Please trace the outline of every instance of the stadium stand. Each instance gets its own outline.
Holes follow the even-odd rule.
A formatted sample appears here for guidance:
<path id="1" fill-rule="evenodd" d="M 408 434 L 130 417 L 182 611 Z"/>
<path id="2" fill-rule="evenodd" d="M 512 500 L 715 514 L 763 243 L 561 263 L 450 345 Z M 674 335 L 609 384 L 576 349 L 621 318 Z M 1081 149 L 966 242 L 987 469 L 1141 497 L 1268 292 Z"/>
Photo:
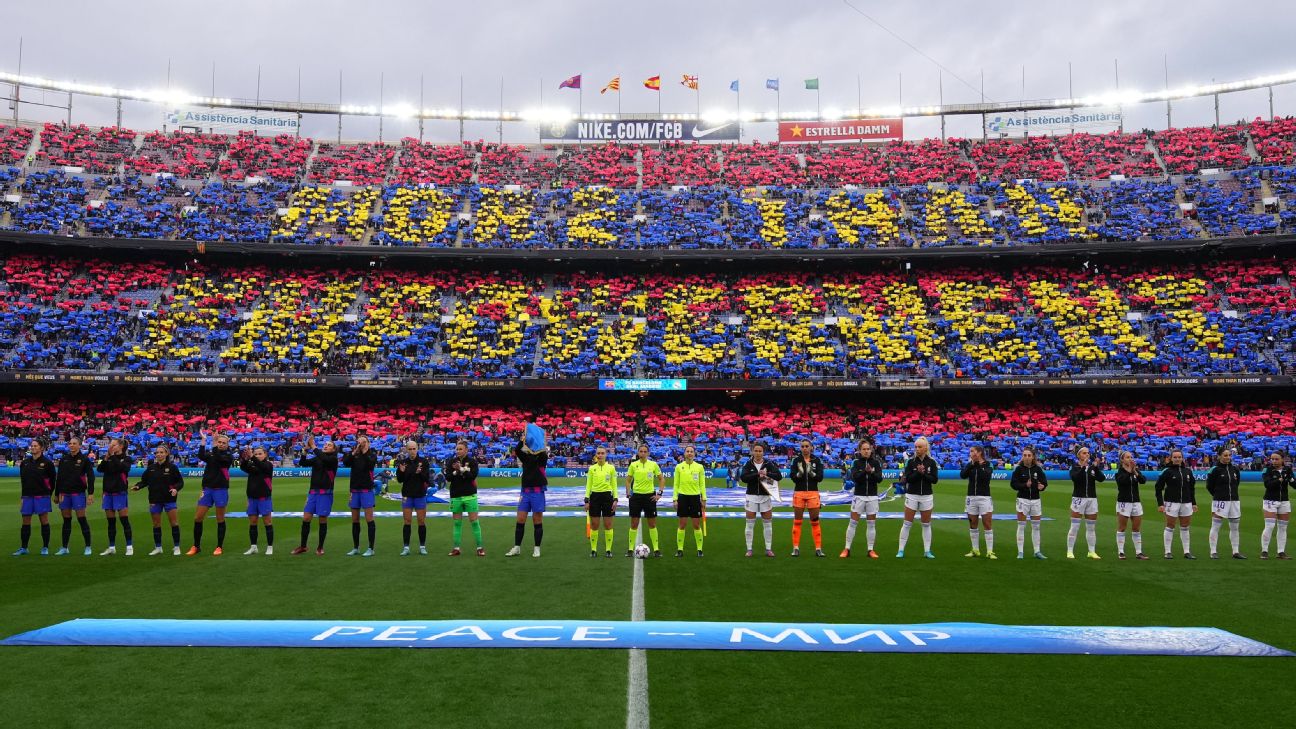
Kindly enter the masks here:
<path id="1" fill-rule="evenodd" d="M 1170 129 L 1155 133 L 1154 138 L 1168 172 L 1173 174 L 1180 173 L 1195 174 L 1204 169 L 1236 169 L 1247 166 L 1250 161 L 1244 127 L 1239 125 L 1234 127 Z"/>
<path id="2" fill-rule="evenodd" d="M 1103 134 L 1075 133 L 1057 137 L 1056 142 L 1059 154 L 1068 166 L 1071 177 L 1078 179 L 1107 179 L 1114 175 L 1122 175 L 1129 178 L 1160 177 L 1164 174 L 1148 144 L 1147 135 L 1111 132 Z"/>
<path id="3" fill-rule="evenodd" d="M 348 181 L 355 185 L 381 185 L 387 178 L 392 162 L 396 155 L 396 149 L 388 145 L 369 143 L 342 145 L 320 143 L 314 154 L 307 177 L 309 181 L 330 184 L 336 181 Z"/>
<path id="4" fill-rule="evenodd" d="M 228 149 L 230 138 L 222 135 L 190 133 L 170 133 L 151 132 L 145 135 L 144 143 L 138 154 L 127 159 L 125 163 L 127 170 L 144 175 L 169 174 L 179 178 L 191 180 L 208 178 L 217 171 L 219 162 Z"/>
<path id="5" fill-rule="evenodd" d="M 890 376 L 989 377 L 1013 375 L 1290 373 L 1290 343 L 1296 331 L 1296 308 L 1291 304 L 1293 265 L 1265 259 L 1175 266 L 1031 267 L 1012 277 L 972 268 L 920 273 L 778 274 L 655 276 L 529 275 L 446 270 L 433 274 L 189 265 L 185 270 L 164 270 L 161 264 L 117 269 L 105 262 L 14 255 L 6 260 L 3 311 L 23 314 L 11 320 L 1 356 L 8 370 L 40 367 L 217 372 L 309 372 L 528 377 L 681 376 L 708 378 L 777 378 Z M 90 339 L 79 331 L 121 340 L 97 357 L 72 357 L 60 364 L 22 347 L 24 341 L 38 341 L 47 347 L 84 347 Z M 135 322 L 128 326 L 81 319 L 123 291 L 133 294 L 108 303 Z M 57 286 L 34 287 L 29 273 L 51 269 L 59 272 Z"/>
<path id="6" fill-rule="evenodd" d="M 96 174 L 115 173 L 133 152 L 136 132 L 126 129 L 107 127 L 95 130 L 83 125 L 70 125 L 46 124 L 40 134 L 40 148 L 34 157 L 38 166 L 68 166 L 79 167 Z"/>
<path id="7" fill-rule="evenodd" d="M 441 145 L 421 142 L 412 138 L 406 138 L 401 141 L 399 157 L 395 167 L 394 181 L 401 184 L 459 186 L 473 181 L 475 154 L 468 145 Z"/>
<path id="8" fill-rule="evenodd" d="M 219 162 L 218 172 L 225 181 L 238 181 L 250 177 L 260 177 L 278 181 L 295 181 L 300 179 L 313 145 L 311 140 L 286 134 L 273 137 L 261 137 L 249 132 L 242 132 L 234 138 L 224 158 Z"/>
<path id="9" fill-rule="evenodd" d="M 25 159 L 34 134 L 31 129 L 24 127 L 13 127 L 0 125 L 0 165 L 21 164 Z"/>

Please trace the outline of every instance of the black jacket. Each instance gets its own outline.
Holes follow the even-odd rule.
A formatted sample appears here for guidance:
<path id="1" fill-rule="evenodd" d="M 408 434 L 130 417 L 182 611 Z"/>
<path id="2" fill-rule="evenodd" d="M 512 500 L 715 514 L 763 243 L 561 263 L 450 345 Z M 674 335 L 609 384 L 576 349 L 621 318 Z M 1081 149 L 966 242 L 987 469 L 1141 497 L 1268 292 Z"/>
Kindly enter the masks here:
<path id="1" fill-rule="evenodd" d="M 547 465 L 548 453 L 547 449 L 537 453 L 530 453 L 524 450 L 525 443 L 520 440 L 515 449 L 515 455 L 522 469 L 520 484 L 522 488 L 532 488 L 547 489 L 547 476 L 545 472 Z"/>
<path id="2" fill-rule="evenodd" d="M 271 498 L 273 473 L 273 464 L 268 458 L 264 461 L 253 458 L 240 459 L 240 467 L 247 475 L 246 496 L 251 499 Z"/>
<path id="3" fill-rule="evenodd" d="M 229 472 L 235 461 L 235 456 L 232 450 L 228 448 L 223 450 L 207 449 L 205 443 L 199 446 L 198 458 L 206 464 L 204 470 L 201 483 L 202 489 L 227 489 L 231 486 Z"/>
<path id="4" fill-rule="evenodd" d="M 1214 501 L 1240 501 L 1239 489 L 1241 470 L 1233 464 L 1217 464 L 1209 473 L 1206 480 L 1206 488 Z"/>
<path id="5" fill-rule="evenodd" d="M 740 473 L 739 480 L 746 484 L 746 494 L 760 496 L 769 494 L 760 483 L 761 479 L 757 468 L 750 458 L 743 465 Z M 762 461 L 761 468 L 765 469 L 766 477 L 777 482 L 782 479 L 782 475 L 776 464 L 768 458 Z"/>
<path id="6" fill-rule="evenodd" d="M 351 469 L 349 477 L 349 485 L 350 491 L 372 491 L 374 487 L 374 474 L 377 464 L 377 454 L 371 449 L 366 453 L 362 454 L 354 450 L 341 456 L 342 464 Z"/>
<path id="7" fill-rule="evenodd" d="M 84 451 L 75 455 L 65 454 L 59 461 L 57 465 L 56 488 L 57 493 L 65 494 L 94 493 L 95 477 L 94 467 L 88 455 Z"/>
<path id="8" fill-rule="evenodd" d="M 806 464 L 802 456 L 798 454 L 789 466 L 789 476 L 793 482 L 795 491 L 817 491 L 819 483 L 824 479 L 824 465 L 821 459 L 817 456 L 812 455 L 810 463 Z"/>
<path id="9" fill-rule="evenodd" d="M 311 479 L 309 489 L 313 491 L 333 492 L 338 466 L 338 456 L 336 452 L 326 453 L 318 448 L 311 452 L 302 454 L 298 461 L 299 466 L 311 468 Z"/>
<path id="10" fill-rule="evenodd" d="M 132 464 L 129 455 L 123 453 L 112 455 L 106 455 L 96 467 L 98 472 L 103 474 L 102 491 L 105 494 L 125 493 L 129 487 L 129 472 Z"/>
<path id="11" fill-rule="evenodd" d="M 1091 461 L 1088 467 L 1082 467 L 1078 464 L 1072 466 L 1069 474 L 1073 484 L 1072 498 L 1097 498 L 1096 482 L 1105 482 L 1106 477 L 1103 471 Z"/>
<path id="12" fill-rule="evenodd" d="M 479 474 L 479 466 L 475 459 L 470 456 L 461 459 L 453 456 L 444 462 L 442 472 L 448 484 L 451 498 L 470 496 L 477 493 L 477 487 L 476 480 Z"/>
<path id="13" fill-rule="evenodd" d="M 978 464 L 969 462 L 960 469 L 960 477 L 967 480 L 967 496 L 990 496 L 990 483 L 993 473 L 993 469 L 990 463 L 984 461 Z"/>
<path id="14" fill-rule="evenodd" d="M 857 457 L 852 464 L 850 470 L 850 476 L 853 483 L 855 496 L 879 496 L 878 488 L 883 479 L 883 464 L 880 458 L 875 455 L 868 458 Z"/>
<path id="15" fill-rule="evenodd" d="M 180 471 L 174 462 L 169 459 L 160 464 L 153 460 L 150 460 L 138 485 L 147 489 L 149 504 L 160 504 L 173 503 L 177 500 L 177 496 L 171 494 L 169 489 L 175 489 L 178 493 L 183 487 L 183 479 Z"/>
<path id="16" fill-rule="evenodd" d="M 47 457 L 43 455 L 37 458 L 26 457 L 21 461 L 20 468 L 21 495 L 27 497 L 52 496 L 55 489 L 56 468 L 54 463 Z"/>
<path id="17" fill-rule="evenodd" d="M 1276 470 L 1273 466 L 1268 466 L 1265 471 L 1263 477 L 1265 487 L 1264 500 L 1269 501 L 1289 501 L 1289 490 L 1296 484 L 1293 480 L 1293 469 L 1289 465 Z"/>
<path id="18" fill-rule="evenodd" d="M 1132 475 L 1123 468 L 1117 468 L 1115 479 L 1117 486 L 1117 503 L 1141 503 L 1139 485 L 1145 484 L 1147 480 L 1143 473 L 1137 469 Z"/>
<path id="19" fill-rule="evenodd" d="M 905 464 L 903 475 L 907 493 L 916 496 L 933 495 L 933 487 L 938 481 L 939 466 L 932 457 L 928 456 L 922 459 L 912 458 Z M 920 464 L 926 469 L 920 473 L 917 469 Z"/>
<path id="20" fill-rule="evenodd" d="M 425 498 L 431 478 L 431 465 L 429 459 L 423 456 L 399 460 L 394 477 L 401 485 L 401 495 L 405 498 Z"/>
<path id="21" fill-rule="evenodd" d="M 1010 486 L 1017 491 L 1017 498 L 1036 500 L 1041 498 L 1041 493 L 1047 489 L 1048 483 L 1047 477 L 1042 467 L 1038 463 L 1029 467 L 1018 463 L 1012 474 Z"/>
<path id="22" fill-rule="evenodd" d="M 1159 506 L 1163 505 L 1167 502 L 1196 504 L 1195 495 L 1195 486 L 1196 480 L 1191 468 L 1185 465 L 1171 466 L 1161 473 L 1155 485 L 1156 500 Z"/>

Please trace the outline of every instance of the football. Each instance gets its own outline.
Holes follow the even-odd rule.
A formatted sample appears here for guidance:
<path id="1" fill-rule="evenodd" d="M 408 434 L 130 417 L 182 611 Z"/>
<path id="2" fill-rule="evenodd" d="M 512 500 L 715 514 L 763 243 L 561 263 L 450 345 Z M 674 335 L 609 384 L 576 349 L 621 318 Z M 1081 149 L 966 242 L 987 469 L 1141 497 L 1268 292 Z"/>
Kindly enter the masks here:
<path id="1" fill-rule="evenodd" d="M 651 548 L 646 544 L 641 543 L 637 545 L 634 552 L 636 557 L 640 559 L 647 559 L 651 554 Z"/>

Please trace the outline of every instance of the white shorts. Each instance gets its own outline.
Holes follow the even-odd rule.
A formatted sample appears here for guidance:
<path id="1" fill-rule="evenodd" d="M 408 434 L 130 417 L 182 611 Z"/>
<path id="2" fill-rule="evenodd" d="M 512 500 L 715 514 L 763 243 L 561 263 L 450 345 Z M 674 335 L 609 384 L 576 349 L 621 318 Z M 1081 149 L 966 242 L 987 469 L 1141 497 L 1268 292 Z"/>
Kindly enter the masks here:
<path id="1" fill-rule="evenodd" d="M 905 508 L 920 512 L 933 510 L 934 506 L 934 495 L 913 495 L 905 494 Z"/>
<path id="2" fill-rule="evenodd" d="M 1241 514 L 1241 506 L 1240 501 L 1212 501 L 1212 512 L 1214 515 L 1224 519 L 1233 519 L 1240 518 Z"/>
<path id="3" fill-rule="evenodd" d="M 748 494 L 745 498 L 745 510 L 749 512 L 758 513 L 763 513 L 771 511 L 772 496 L 766 495 L 754 495 Z"/>
<path id="4" fill-rule="evenodd" d="M 987 496 L 967 496 L 965 499 L 965 512 L 970 516 L 977 516 L 993 514 L 993 501 L 991 497 Z"/>
<path id="5" fill-rule="evenodd" d="M 1164 502 L 1164 512 L 1167 517 L 1191 517 L 1193 514 L 1193 503 Z"/>
<path id="6" fill-rule="evenodd" d="M 1291 501 L 1276 501 L 1262 500 L 1262 507 L 1265 512 L 1280 514 L 1291 514 Z"/>
<path id="7" fill-rule="evenodd" d="M 856 496 L 852 498 L 851 511 L 856 514 L 866 516 L 878 514 L 880 501 L 878 496 Z"/>
<path id="8" fill-rule="evenodd" d="M 1073 497 L 1071 501 L 1071 511 L 1084 515 L 1095 515 L 1099 513 L 1098 508 L 1098 500 L 1095 498 L 1075 498 Z"/>
<path id="9" fill-rule="evenodd" d="M 1042 503 L 1040 499 L 1030 499 L 1016 498 L 1016 510 L 1019 514 L 1023 514 L 1028 517 L 1040 517 L 1042 514 Z"/>
<path id="10" fill-rule="evenodd" d="M 1142 517 L 1144 511 L 1142 503 L 1138 502 L 1117 502 L 1116 507 L 1116 513 L 1121 516 L 1128 517 Z"/>

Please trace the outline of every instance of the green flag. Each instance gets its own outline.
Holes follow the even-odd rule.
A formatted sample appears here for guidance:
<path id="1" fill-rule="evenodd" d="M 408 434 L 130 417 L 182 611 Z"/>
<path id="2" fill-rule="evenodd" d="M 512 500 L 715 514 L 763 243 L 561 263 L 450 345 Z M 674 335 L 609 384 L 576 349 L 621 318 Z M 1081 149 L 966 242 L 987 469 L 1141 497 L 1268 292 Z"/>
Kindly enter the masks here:
<path id="1" fill-rule="evenodd" d="M 805 90 L 819 90 L 819 78 L 814 78 L 812 79 L 805 79 Z"/>

